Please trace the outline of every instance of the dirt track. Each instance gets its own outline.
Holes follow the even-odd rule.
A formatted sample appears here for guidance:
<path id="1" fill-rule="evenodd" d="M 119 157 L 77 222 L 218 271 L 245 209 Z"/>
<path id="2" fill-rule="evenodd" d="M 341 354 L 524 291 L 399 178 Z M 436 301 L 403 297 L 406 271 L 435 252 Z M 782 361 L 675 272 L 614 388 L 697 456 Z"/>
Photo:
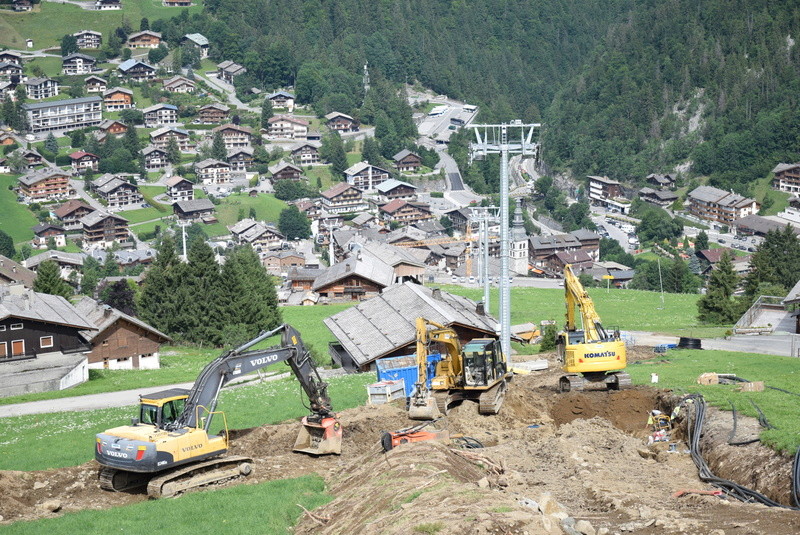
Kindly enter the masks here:
<path id="1" fill-rule="evenodd" d="M 255 474 L 248 479 L 250 483 L 317 472 L 324 477 L 335 500 L 302 519 L 296 533 L 413 533 L 415 528 L 440 528 L 439 533 L 511 534 L 572 533 L 561 522 L 588 521 L 575 525 L 587 533 L 598 533 L 794 534 L 800 532 L 800 512 L 772 509 L 706 496 L 671 497 L 679 489 L 711 489 L 701 482 L 683 443 L 677 453 L 668 453 L 665 442 L 647 448 L 645 424 L 648 411 L 666 403 L 670 396 L 649 388 L 636 388 L 616 393 L 593 391 L 560 395 L 554 391 L 558 370 L 552 367 L 550 372 L 515 377 L 500 415 L 489 417 L 478 415 L 476 403 L 464 403 L 436 426 L 476 438 L 487 447 L 475 450 L 462 450 L 435 443 L 406 444 L 384 455 L 378 444 L 380 432 L 412 425 L 399 405 L 369 406 L 344 411 L 339 415 L 345 431 L 342 456 L 315 458 L 290 453 L 300 424 L 295 422 L 235 432 L 233 452 L 255 457 Z M 97 489 L 97 465 L 92 462 L 77 467 L 43 472 L 0 472 L 0 512 L 4 523 L 56 515 L 46 509 L 59 502 L 62 511 L 107 508 L 145 500 L 145 494 L 109 493 Z M 775 455 L 758 445 L 739 447 L 715 446 L 714 440 L 727 440 L 728 418 L 710 411 L 705 449 L 714 469 L 725 477 L 742 476 L 783 502 L 788 498 L 788 460 Z"/>

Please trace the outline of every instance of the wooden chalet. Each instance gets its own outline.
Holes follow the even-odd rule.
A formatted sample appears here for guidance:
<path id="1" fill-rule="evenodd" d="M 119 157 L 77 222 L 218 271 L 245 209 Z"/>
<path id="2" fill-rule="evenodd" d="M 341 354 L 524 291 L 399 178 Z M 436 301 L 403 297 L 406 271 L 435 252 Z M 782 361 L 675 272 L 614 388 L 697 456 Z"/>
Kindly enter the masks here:
<path id="1" fill-rule="evenodd" d="M 85 91 L 88 93 L 102 93 L 106 91 L 108 87 L 108 82 L 106 79 L 96 75 L 91 75 L 86 77 L 84 81 Z"/>
<path id="2" fill-rule="evenodd" d="M 85 216 L 80 221 L 82 226 L 84 243 L 88 245 L 95 245 L 105 248 L 109 247 L 115 243 L 126 245 L 131 242 L 128 227 L 128 220 L 121 216 L 98 210 L 97 210 Z"/>
<path id="3" fill-rule="evenodd" d="M 166 192 L 168 196 L 173 202 L 184 201 L 189 201 L 194 199 L 194 187 L 192 182 L 180 176 L 174 175 L 166 180 L 167 191 Z"/>
<path id="4" fill-rule="evenodd" d="M 69 196 L 71 189 L 69 182 L 70 175 L 58 168 L 52 167 L 47 167 L 39 170 L 32 171 L 18 178 L 20 195 L 31 201 L 48 200 L 57 200 Z"/>
<path id="5" fill-rule="evenodd" d="M 209 158 L 194 164 L 195 172 L 197 177 L 204 185 L 221 184 L 226 184 L 231 182 L 231 167 L 229 163 Z"/>
<path id="6" fill-rule="evenodd" d="M 181 40 L 181 44 L 184 45 L 192 46 L 199 50 L 201 59 L 208 57 L 209 51 L 209 42 L 207 38 L 201 34 L 197 33 L 192 33 L 184 36 Z"/>
<path id="7" fill-rule="evenodd" d="M 430 206 L 424 203 L 411 202 L 400 199 L 396 199 L 380 207 L 380 211 L 385 220 L 392 221 L 403 224 L 409 224 L 433 218 Z"/>
<path id="8" fill-rule="evenodd" d="M 154 80 L 156 73 L 156 68 L 142 61 L 131 58 L 123 62 L 118 66 L 118 70 L 121 75 L 133 81 L 144 82 L 142 81 Z"/>
<path id="9" fill-rule="evenodd" d="M 62 58 L 62 74 L 69 76 L 91 74 L 96 68 L 97 60 L 95 57 L 76 52 Z"/>
<path id="10" fill-rule="evenodd" d="M 144 167 L 149 171 L 155 171 L 163 169 L 169 165 L 168 155 L 165 149 L 160 148 L 150 145 L 141 150 L 144 162 Z"/>
<path id="11" fill-rule="evenodd" d="M 119 210 L 137 208 L 144 202 L 144 200 L 136 185 L 131 183 L 120 176 L 108 173 L 99 177 L 92 182 L 92 189 L 100 198 L 104 200 L 108 208 Z"/>
<path id="12" fill-rule="evenodd" d="M 199 108 L 198 112 L 197 121 L 202 124 L 219 124 L 228 120 L 230 109 L 229 107 L 219 103 L 213 103 L 211 104 L 207 104 Z"/>
<path id="13" fill-rule="evenodd" d="M 173 126 L 164 126 L 150 132 L 149 137 L 152 145 L 163 150 L 167 149 L 169 145 L 170 139 L 174 139 L 178 146 L 179 150 L 183 152 L 187 151 L 191 148 L 189 131 Z"/>
<path id="14" fill-rule="evenodd" d="M 273 108 L 283 108 L 291 112 L 293 111 L 295 102 L 295 96 L 289 92 L 283 91 L 277 91 L 266 96 L 266 99 L 270 100 Z"/>
<path id="15" fill-rule="evenodd" d="M 367 203 L 364 200 L 362 191 L 359 189 L 345 182 L 340 182 L 320 194 L 322 201 L 322 206 L 326 211 L 334 214 L 359 212 L 368 209 Z"/>
<path id="16" fill-rule="evenodd" d="M 385 202 L 389 202 L 396 199 L 400 199 L 410 201 L 415 201 L 417 198 L 417 187 L 412 184 L 394 179 L 389 179 L 378 185 L 376 189 L 380 199 Z"/>
<path id="17" fill-rule="evenodd" d="M 416 154 L 407 149 L 405 149 L 394 155 L 392 159 L 394 163 L 395 168 L 399 171 L 413 172 L 418 170 L 422 165 L 422 159 Z"/>
<path id="18" fill-rule="evenodd" d="M 52 239 L 56 247 L 66 247 L 66 232 L 63 226 L 57 225 L 50 223 L 40 223 L 31 228 L 34 233 L 34 238 L 31 245 L 35 248 L 48 248 L 48 241 Z"/>
<path id="19" fill-rule="evenodd" d="M 355 255 L 329 267 L 314 282 L 312 290 L 332 301 L 340 301 L 363 300 L 377 295 L 394 281 L 394 272 L 392 267 L 379 260 L 367 255 Z"/>
<path id="20" fill-rule="evenodd" d="M 281 160 L 276 164 L 268 168 L 270 174 L 273 182 L 274 183 L 280 180 L 300 180 L 302 177 L 302 169 L 288 162 Z"/>
<path id="21" fill-rule="evenodd" d="M 196 221 L 200 220 L 204 222 L 215 222 L 214 212 L 215 210 L 214 204 L 207 198 L 198 199 L 178 201 L 173 204 L 173 211 L 179 220 L 188 221 Z"/>
<path id="22" fill-rule="evenodd" d="M 134 107 L 133 91 L 129 89 L 120 87 L 115 87 L 102 92 L 103 101 L 106 111 L 115 111 L 132 108 Z"/>
<path id="23" fill-rule="evenodd" d="M 348 183 L 364 191 L 373 191 L 381 183 L 391 178 L 389 171 L 363 161 L 355 164 L 345 170 L 346 179 Z"/>
<path id="24" fill-rule="evenodd" d="M 295 145 L 291 147 L 291 154 L 294 161 L 297 165 L 314 165 L 322 163 L 319 151 L 321 144 L 317 142 L 306 141 Z"/>
<path id="25" fill-rule="evenodd" d="M 252 129 L 231 123 L 221 125 L 212 129 L 212 135 L 220 134 L 223 140 L 225 147 L 228 151 L 235 149 L 249 147 L 253 134 Z"/>
<path id="26" fill-rule="evenodd" d="M 36 277 L 35 273 L 22 265 L 4 256 L 0 255 L 0 286 L 21 285 L 27 288 L 32 288 Z"/>
<path id="27" fill-rule="evenodd" d="M 128 129 L 128 126 L 118 120 L 109 119 L 104 121 L 98 126 L 98 130 L 105 136 L 112 135 L 116 137 L 120 137 L 126 133 Z"/>
<path id="28" fill-rule="evenodd" d="M 288 115 L 275 115 L 268 120 L 267 137 L 275 139 L 306 139 L 309 125 L 308 121 Z"/>
<path id="29" fill-rule="evenodd" d="M 355 132 L 359 131 L 359 124 L 352 116 L 337 112 L 332 112 L 325 115 L 326 125 L 329 129 L 342 133 Z"/>
<path id="30" fill-rule="evenodd" d="M 174 125 L 178 123 L 178 110 L 177 106 L 171 104 L 159 103 L 142 110 L 144 118 L 144 125 L 148 128 L 152 128 L 170 125 Z"/>
<path id="31" fill-rule="evenodd" d="M 142 31 L 136 32 L 129 35 L 126 42 L 126 46 L 131 49 L 142 48 L 157 48 L 161 43 L 161 33 L 148 30 L 144 30 Z"/>
<path id="32" fill-rule="evenodd" d="M 163 81 L 162 83 L 164 90 L 174 93 L 194 93 L 196 86 L 195 82 L 183 76 L 177 75 Z"/>
<path id="33" fill-rule="evenodd" d="M 97 171 L 98 169 L 100 159 L 97 155 L 83 151 L 77 151 L 72 153 L 68 156 L 71 162 L 71 166 L 74 171 L 80 173 L 84 173 L 88 170 Z"/>
<path id="34" fill-rule="evenodd" d="M 102 36 L 101 32 L 90 30 L 81 30 L 72 34 L 76 39 L 77 45 L 79 49 L 99 49 L 102 44 Z"/>
<path id="35" fill-rule="evenodd" d="M 60 221 L 66 230 L 77 230 L 81 228 L 80 221 L 84 216 L 94 211 L 94 208 L 77 199 L 71 199 L 60 206 L 51 212 L 52 216 Z"/>
<path id="36" fill-rule="evenodd" d="M 244 172 L 251 168 L 254 162 L 253 155 L 254 151 L 250 148 L 244 147 L 234 149 L 228 152 L 227 162 L 230 164 L 232 172 Z"/>
<path id="37" fill-rule="evenodd" d="M 228 60 L 218 63 L 218 70 L 217 77 L 230 84 L 233 84 L 233 78 L 247 72 L 247 69 L 241 65 Z"/>

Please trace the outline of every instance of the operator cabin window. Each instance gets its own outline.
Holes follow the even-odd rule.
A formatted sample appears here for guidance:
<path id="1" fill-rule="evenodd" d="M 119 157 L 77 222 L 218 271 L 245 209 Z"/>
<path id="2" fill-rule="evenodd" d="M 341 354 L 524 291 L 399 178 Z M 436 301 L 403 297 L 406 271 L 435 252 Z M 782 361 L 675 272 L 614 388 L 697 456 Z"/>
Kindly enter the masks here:
<path id="1" fill-rule="evenodd" d="M 51 336 L 46 336 L 44 337 L 40 337 L 40 348 L 49 348 L 53 347 L 53 337 Z"/>

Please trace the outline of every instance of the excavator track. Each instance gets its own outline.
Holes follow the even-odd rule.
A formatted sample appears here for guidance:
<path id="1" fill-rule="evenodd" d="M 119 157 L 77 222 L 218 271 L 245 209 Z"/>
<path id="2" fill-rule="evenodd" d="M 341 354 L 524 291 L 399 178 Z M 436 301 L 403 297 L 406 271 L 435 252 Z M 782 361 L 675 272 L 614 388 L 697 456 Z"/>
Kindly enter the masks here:
<path id="1" fill-rule="evenodd" d="M 252 471 L 251 458 L 240 456 L 229 456 L 198 463 L 166 472 L 151 479 L 147 486 L 147 494 L 152 498 L 159 498 L 170 497 L 201 487 L 229 480 L 248 476 Z"/>
<path id="2" fill-rule="evenodd" d="M 102 489 L 115 492 L 119 492 L 131 489 L 145 486 L 150 478 L 150 474 L 137 473 L 105 467 L 100 470 L 99 477 L 99 484 Z"/>
<path id="3" fill-rule="evenodd" d="M 450 406 L 453 401 L 448 390 L 443 392 L 434 392 L 433 396 L 439 410 L 442 415 L 447 415 L 449 411 Z"/>
<path id="4" fill-rule="evenodd" d="M 563 393 L 569 392 L 575 390 L 579 391 L 583 390 L 585 382 L 584 378 L 579 375 L 575 374 L 569 374 L 561 377 L 559 381 L 559 391 Z"/>
<path id="5" fill-rule="evenodd" d="M 624 372 L 617 372 L 609 375 L 614 377 L 614 379 L 610 381 L 607 381 L 607 388 L 610 390 L 617 390 L 630 387 L 632 383 L 630 375 Z"/>
<path id="6" fill-rule="evenodd" d="M 498 414 L 504 401 L 507 390 L 507 383 L 504 379 L 491 388 L 481 393 L 478 399 L 479 405 L 479 414 Z"/>

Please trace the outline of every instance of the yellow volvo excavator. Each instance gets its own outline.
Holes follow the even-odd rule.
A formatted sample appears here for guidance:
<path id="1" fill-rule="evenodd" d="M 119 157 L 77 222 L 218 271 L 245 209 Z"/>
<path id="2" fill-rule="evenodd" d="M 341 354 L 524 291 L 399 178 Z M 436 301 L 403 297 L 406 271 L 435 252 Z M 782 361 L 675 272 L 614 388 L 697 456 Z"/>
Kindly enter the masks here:
<path id="1" fill-rule="evenodd" d="M 464 399 L 478 400 L 480 414 L 497 414 L 501 408 L 511 376 L 498 340 L 489 338 L 478 338 L 470 340 L 462 349 L 457 333 L 452 329 L 420 317 L 416 321 L 416 353 L 419 376 L 409 404 L 409 418 L 429 421 L 447 413 L 453 404 Z M 430 346 L 437 343 L 444 347 L 443 359 L 436 363 L 436 372 L 427 387 L 427 369 Z"/>
<path id="2" fill-rule="evenodd" d="M 623 371 L 626 366 L 626 348 L 618 330 L 609 333 L 603 327 L 592 300 L 572 270 L 569 264 L 564 269 L 564 280 L 566 304 L 566 329 L 557 335 L 557 350 L 562 363 L 563 371 L 567 374 L 559 379 L 559 389 L 563 392 L 583 389 L 586 382 L 604 382 L 610 391 L 631 385 L 630 376 Z M 582 329 L 577 329 L 575 307 L 580 310 Z"/>
<path id="3" fill-rule="evenodd" d="M 276 329 L 263 333 L 249 342 L 216 358 L 202 370 L 191 390 L 172 389 L 140 397 L 140 415 L 129 425 L 111 429 L 96 435 L 95 458 L 102 467 L 99 476 L 101 488 L 116 491 L 145 486 L 150 497 L 167 497 L 201 486 L 250 474 L 252 458 L 240 456 L 225 456 L 230 444 L 224 414 L 215 410 L 220 390 L 230 380 L 278 362 L 287 362 L 310 400 L 311 415 L 303 418 L 303 426 L 294 447 L 294 451 L 317 455 L 341 453 L 342 428 L 333 412 L 326 383 L 321 380 L 315 365 L 298 332 L 287 324 Z M 279 333 L 281 334 L 281 346 L 254 350 L 247 349 Z M 225 428 L 216 435 L 209 432 L 213 417 L 220 414 Z"/>

